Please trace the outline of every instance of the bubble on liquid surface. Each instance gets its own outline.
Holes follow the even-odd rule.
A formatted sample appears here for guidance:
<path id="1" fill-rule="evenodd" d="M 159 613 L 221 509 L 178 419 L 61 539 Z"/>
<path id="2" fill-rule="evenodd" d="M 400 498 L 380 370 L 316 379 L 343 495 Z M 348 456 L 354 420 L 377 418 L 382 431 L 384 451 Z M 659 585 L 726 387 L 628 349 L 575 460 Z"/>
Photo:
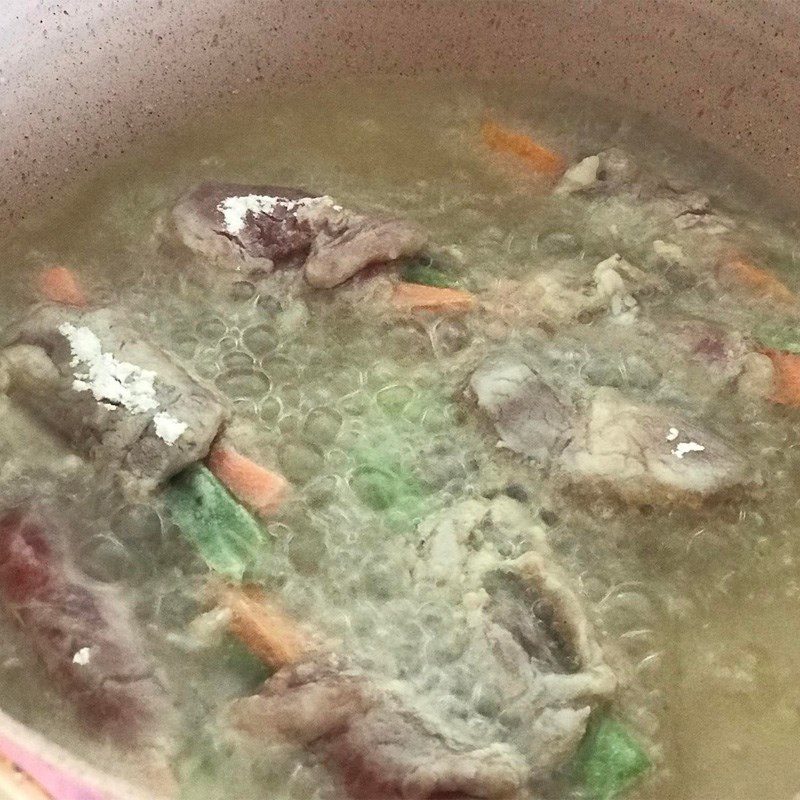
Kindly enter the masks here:
<path id="1" fill-rule="evenodd" d="M 379 406 L 388 412 L 400 412 L 414 397 L 415 393 L 413 387 L 407 385 L 395 384 L 383 388 L 379 390 L 376 396 L 376 400 Z"/>
<path id="2" fill-rule="evenodd" d="M 321 476 L 309 482 L 304 489 L 304 495 L 309 507 L 314 508 L 322 507 L 332 502 L 337 497 L 337 480 L 335 476 L 330 475 L 328 476 Z"/>
<path id="3" fill-rule="evenodd" d="M 247 368 L 228 369 L 216 378 L 216 386 L 234 400 L 239 398 L 260 400 L 268 394 L 271 388 L 270 380 L 266 374 L 258 370 Z"/>
<path id="4" fill-rule="evenodd" d="M 226 323 L 221 319 L 213 317 L 206 317 L 197 322 L 195 329 L 199 337 L 209 342 L 219 342 L 226 334 L 228 329 Z"/>
<path id="5" fill-rule="evenodd" d="M 234 351 L 238 346 L 238 340 L 236 336 L 230 334 L 225 336 L 219 341 L 218 348 L 220 352 L 227 355 L 230 351 Z"/>
<path id="6" fill-rule="evenodd" d="M 256 288 L 254 284 L 248 281 L 236 281 L 231 285 L 230 296 L 232 300 L 241 302 L 251 299 L 256 294 Z"/>
<path id="7" fill-rule="evenodd" d="M 253 370 L 255 366 L 255 362 L 253 356 L 248 353 L 241 350 L 231 350 L 222 357 L 222 363 L 225 368 L 229 370 Z"/>
<path id="8" fill-rule="evenodd" d="M 299 413 L 293 412 L 289 412 L 282 416 L 279 421 L 278 426 L 282 434 L 296 434 L 300 432 L 303 422 L 303 418 Z"/>
<path id="9" fill-rule="evenodd" d="M 324 538 L 320 533 L 309 527 L 305 527 L 294 533 L 287 545 L 287 553 L 293 565 L 301 575 L 310 575 L 318 572 L 321 562 L 326 554 L 327 550 Z"/>
<path id="10" fill-rule="evenodd" d="M 316 475 L 323 469 L 324 459 L 320 451 L 309 443 L 299 440 L 287 440 L 282 446 L 279 452 L 279 462 L 284 475 L 291 481 L 299 483 L 305 483 Z"/>
<path id="11" fill-rule="evenodd" d="M 323 445 L 332 443 L 337 437 L 343 421 L 340 413 L 333 408 L 319 407 L 310 411 L 306 417 L 303 430 L 307 439 L 313 443 Z"/>
<path id="12" fill-rule="evenodd" d="M 276 425 L 283 411 L 283 406 L 279 398 L 271 395 L 262 399 L 258 407 L 257 412 L 261 419 L 265 422 L 271 425 Z"/>
<path id="13" fill-rule="evenodd" d="M 185 331 L 177 331 L 171 338 L 169 344 L 172 351 L 181 358 L 189 360 L 193 359 L 199 345 L 199 340 L 195 334 Z"/>
<path id="14" fill-rule="evenodd" d="M 244 332 L 242 338 L 243 343 L 254 357 L 259 358 L 273 349 L 278 341 L 273 327 L 268 324 L 259 324 L 248 328 Z"/>
<path id="15" fill-rule="evenodd" d="M 153 619 L 168 629 L 173 630 L 185 631 L 187 625 L 201 613 L 201 607 L 193 592 L 186 585 L 167 588 L 157 598 L 151 609 Z"/>
<path id="16" fill-rule="evenodd" d="M 140 565 L 125 545 L 113 536 L 101 534 L 92 537 L 80 550 L 78 556 L 78 562 L 83 571 L 90 577 L 105 583 L 115 583 L 125 580 L 132 580 L 136 578 L 140 570 Z"/>
<path id="17" fill-rule="evenodd" d="M 431 331 L 431 338 L 436 354 L 440 356 L 449 356 L 459 352 L 469 345 L 472 336 L 464 323 L 457 320 L 449 320 L 445 319 L 438 322 Z"/>
<path id="18" fill-rule="evenodd" d="M 165 523 L 157 509 L 147 505 L 141 504 L 126 506 L 118 510 L 111 519 L 111 529 L 115 536 L 124 544 L 133 549 L 153 555 L 162 544 L 165 527 Z"/>
<path id="19" fill-rule="evenodd" d="M 391 472 L 375 467 L 368 466 L 357 469 L 351 477 L 350 482 L 351 487 L 355 493 L 366 505 L 375 510 L 379 511 L 388 509 L 396 503 L 400 494 L 400 488 L 395 477 Z"/>

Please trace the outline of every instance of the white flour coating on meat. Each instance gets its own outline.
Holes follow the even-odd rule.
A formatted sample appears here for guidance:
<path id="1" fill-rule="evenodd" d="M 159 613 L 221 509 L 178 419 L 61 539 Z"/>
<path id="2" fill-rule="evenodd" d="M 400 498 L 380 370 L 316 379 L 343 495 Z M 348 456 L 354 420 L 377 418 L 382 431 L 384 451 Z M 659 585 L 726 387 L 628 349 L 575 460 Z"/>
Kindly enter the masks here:
<path id="1" fill-rule="evenodd" d="M 171 354 L 149 342 L 119 309 L 102 308 L 83 312 L 55 305 L 35 306 L 19 318 L 1 355 L 10 370 L 8 391 L 13 401 L 37 417 L 88 458 L 109 467 L 103 476 L 124 484 L 127 477 L 141 482 L 141 488 L 158 486 L 188 466 L 204 459 L 229 415 L 223 398 L 192 375 Z"/>
<path id="2" fill-rule="evenodd" d="M 256 215 L 263 214 L 268 215 L 273 213 L 279 205 L 285 206 L 287 211 L 302 216 L 303 210 L 308 211 L 317 208 L 329 209 L 335 212 L 340 212 L 344 209 L 327 196 L 317 197 L 307 197 L 294 200 L 289 198 L 264 195 L 249 194 L 245 196 L 231 196 L 222 201 L 217 207 L 223 216 L 226 230 L 233 235 L 239 235 L 246 226 L 248 212 Z"/>
<path id="3" fill-rule="evenodd" d="M 155 386 L 156 372 L 116 359 L 112 353 L 103 352 L 101 341 L 88 327 L 78 327 L 66 321 L 58 329 L 69 340 L 73 355 L 71 366 L 85 368 L 81 371 L 76 370 L 73 386 L 77 391 L 90 391 L 98 402 L 103 403 L 109 410 L 120 404 L 133 413 L 142 413 L 159 408 L 159 403 L 156 397 Z M 154 416 L 156 435 L 169 445 L 173 445 L 188 428 L 187 423 L 180 421 L 165 411 L 161 411 Z"/>
<path id="4" fill-rule="evenodd" d="M 142 369 L 132 364 L 117 360 L 112 353 L 103 352 L 101 342 L 88 327 L 77 327 L 67 321 L 59 326 L 59 331 L 69 340 L 73 356 L 71 363 L 72 367 L 84 367 L 81 371 L 75 371 L 74 388 L 79 391 L 90 391 L 98 401 L 122 406 L 135 413 L 141 413 L 158 408 L 155 392 L 154 383 L 156 376 L 155 372 Z"/>

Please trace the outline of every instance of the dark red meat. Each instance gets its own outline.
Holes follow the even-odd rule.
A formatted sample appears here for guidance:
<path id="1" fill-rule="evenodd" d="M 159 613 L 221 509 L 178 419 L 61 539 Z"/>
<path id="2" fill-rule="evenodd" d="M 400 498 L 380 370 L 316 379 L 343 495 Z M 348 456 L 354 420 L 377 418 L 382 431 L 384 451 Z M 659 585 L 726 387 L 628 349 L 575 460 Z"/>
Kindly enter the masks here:
<path id="1" fill-rule="evenodd" d="M 70 561 L 63 546 L 70 533 L 29 511 L 15 510 L 0 517 L 0 593 L 6 607 L 59 687 L 77 704 L 88 725 L 99 732 L 138 741 L 154 738 L 172 712 L 165 691 L 155 676 L 129 608 L 114 588 L 96 584 L 80 574 Z"/>

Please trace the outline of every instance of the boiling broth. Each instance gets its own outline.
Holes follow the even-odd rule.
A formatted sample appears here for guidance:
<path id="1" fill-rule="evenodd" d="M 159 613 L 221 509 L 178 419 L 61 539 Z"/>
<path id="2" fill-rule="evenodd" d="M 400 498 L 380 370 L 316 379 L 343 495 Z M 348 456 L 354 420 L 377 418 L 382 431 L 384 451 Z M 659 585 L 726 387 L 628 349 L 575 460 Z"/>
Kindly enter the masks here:
<path id="1" fill-rule="evenodd" d="M 656 766 L 630 798 L 788 800 L 800 792 L 800 695 L 795 674 L 800 658 L 800 592 L 797 575 L 797 412 L 710 386 L 700 366 L 680 363 L 660 332 L 672 319 L 687 316 L 721 322 L 747 335 L 771 319 L 768 305 L 749 305 L 734 294 L 715 296 L 702 282 L 641 301 L 638 320 L 621 327 L 604 316 L 544 330 L 525 313 L 504 317 L 500 333 L 475 316 L 402 319 L 347 298 L 350 288 L 281 299 L 279 278 L 268 293 L 245 276 L 235 284 L 196 279 L 197 263 L 171 242 L 165 220 L 178 195 L 202 179 L 299 186 L 329 194 L 346 206 L 407 218 L 420 224 L 458 265 L 458 281 L 480 298 L 566 258 L 588 270 L 617 251 L 634 264 L 646 258 L 654 240 L 680 236 L 647 201 L 553 197 L 518 165 L 488 153 L 478 134 L 485 111 L 527 127 L 572 162 L 610 147 L 622 147 L 647 168 L 709 194 L 736 224 L 731 240 L 771 267 L 790 289 L 799 289 L 797 227 L 752 176 L 695 141 L 645 118 L 585 97 L 554 93 L 522 81 L 474 85 L 421 81 L 339 83 L 251 99 L 236 97 L 224 113 L 155 142 L 145 152 L 105 165 L 55 203 L 32 214 L 6 241 L 0 282 L 0 323 L 10 323 L 34 298 L 33 275 L 52 262 L 71 266 L 96 302 L 125 311 L 150 338 L 231 399 L 237 414 L 232 429 L 254 455 L 282 470 L 296 488 L 292 500 L 265 524 L 271 542 L 252 572 L 292 613 L 323 631 L 364 666 L 388 679 L 402 679 L 448 729 L 492 742 L 504 734 L 496 709 L 483 693 L 482 667 L 463 648 L 446 593 L 421 589 L 409 567 L 420 521 L 468 496 L 492 496 L 513 486 L 572 577 L 611 662 L 623 677 L 616 708 L 648 746 Z M 184 798 L 228 798 L 233 780 L 239 797 L 307 798 L 340 796 L 324 768 L 290 747 L 246 751 L 226 736 L 223 714 L 229 700 L 255 691 L 267 672 L 231 641 L 203 648 L 192 641 L 191 623 L 201 612 L 195 592 L 207 569 L 169 521 L 159 498 L 125 499 L 111 489 L 98 490 L 91 467 L 8 401 L 0 451 L 6 497 L 42 494 L 79 532 L 71 546 L 82 569 L 98 580 L 119 586 L 132 601 L 186 726 L 175 760 Z M 496 439 L 462 395 L 471 368 L 501 340 L 573 355 L 550 364 L 552 374 L 586 371 L 605 355 L 645 353 L 657 377 L 642 397 L 679 403 L 740 442 L 766 479 L 757 495 L 712 508 L 643 509 L 565 501 L 538 470 L 496 447 Z M 0 684 L 4 709 L 103 767 L 117 762 L 116 747 L 91 737 L 28 649 L 24 634 L 5 622 L 0 644 Z M 377 510 L 364 504 L 353 482 L 361 465 L 374 456 L 429 479 L 404 507 Z M 556 780 L 540 789 L 551 798 L 575 796 L 568 781 Z M 689 238 L 699 264 L 708 258 L 700 237 Z"/>

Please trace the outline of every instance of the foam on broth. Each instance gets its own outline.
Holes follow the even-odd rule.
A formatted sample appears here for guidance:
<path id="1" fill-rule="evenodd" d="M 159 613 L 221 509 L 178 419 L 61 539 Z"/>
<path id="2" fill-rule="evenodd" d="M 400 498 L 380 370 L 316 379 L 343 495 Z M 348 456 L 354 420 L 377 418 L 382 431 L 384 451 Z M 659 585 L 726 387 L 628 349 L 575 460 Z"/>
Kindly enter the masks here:
<path id="1" fill-rule="evenodd" d="M 61 205 L 41 210 L 7 239 L 0 276 L 0 320 L 4 325 L 32 299 L 31 275 L 44 264 L 63 263 L 76 269 L 94 297 L 125 310 L 162 345 L 234 399 L 250 449 L 283 469 L 297 486 L 296 498 L 267 526 L 274 540 L 257 571 L 292 611 L 318 626 L 382 675 L 404 679 L 453 726 L 491 738 L 498 730 L 491 712 L 475 713 L 482 667 L 462 655 L 444 596 L 421 596 L 405 565 L 416 521 L 468 494 L 522 482 L 551 542 L 581 591 L 602 641 L 631 671 L 619 701 L 626 718 L 652 743 L 657 763 L 654 777 L 632 793 L 632 798 L 788 800 L 800 792 L 800 699 L 795 666 L 800 662 L 800 589 L 797 576 L 797 414 L 762 404 L 745 411 L 729 395 L 710 392 L 699 372 L 676 367 L 670 353 L 654 344 L 650 352 L 664 389 L 720 426 L 743 435 L 766 473 L 765 498 L 699 515 L 694 511 L 589 513 L 578 504 L 557 504 L 533 472 L 502 456 L 459 401 L 467 363 L 462 350 L 493 346 L 469 321 L 418 324 L 360 312 L 323 293 L 280 305 L 242 285 L 213 292 L 192 280 L 186 259 L 164 244 L 159 222 L 181 191 L 203 179 L 302 186 L 330 194 L 343 204 L 416 219 L 439 244 L 455 246 L 463 258 L 463 281 L 479 295 L 500 277 L 517 278 L 548 262 L 547 238 L 556 232 L 576 235 L 581 248 L 572 256 L 592 265 L 618 250 L 634 262 L 661 229 L 646 209 L 604 203 L 591 208 L 534 191 L 524 175 L 498 167 L 480 147 L 476 130 L 486 107 L 533 125 L 556 148 L 574 157 L 619 144 L 659 172 L 689 178 L 695 187 L 722 199 L 744 238 L 797 290 L 797 232 L 782 209 L 772 208 L 752 177 L 679 134 L 587 98 L 543 92 L 527 82 L 469 85 L 434 82 L 339 84 L 235 103 L 212 122 L 176 132 L 137 157 L 102 166 Z M 228 699 L 253 691 L 265 674 L 231 644 L 207 651 L 186 649 L 186 626 L 199 611 L 190 596 L 205 568 L 166 520 L 157 500 L 128 508 L 112 493 L 98 496 L 90 470 L 7 403 L 0 445 L 4 479 L 15 492 L 37 487 L 77 523 L 79 561 L 93 576 L 118 584 L 130 595 L 191 730 L 179 755 L 185 798 L 226 798 L 235 779 L 238 797 L 308 798 L 333 796 L 324 770 L 282 747 L 256 756 L 236 751 L 220 732 L 219 715 Z M 90 740 L 26 648 L 24 636 L 4 623 L 0 645 L 0 688 L 5 709 L 99 764 L 115 762 L 114 747 Z M 389 450 L 395 462 L 439 472 L 416 506 L 396 514 L 372 511 L 357 500 L 351 484 L 359 450 Z M 748 332 L 758 314 L 692 289 L 659 300 L 653 321 L 679 313 L 724 320 Z M 586 354 L 594 341 L 611 348 L 612 332 L 580 324 L 553 333 L 552 343 Z M 642 334 L 635 326 L 615 335 L 625 345 Z M 552 786 L 552 797 L 568 796 L 569 787 Z M 524 319 L 512 335 L 527 341 Z"/>

